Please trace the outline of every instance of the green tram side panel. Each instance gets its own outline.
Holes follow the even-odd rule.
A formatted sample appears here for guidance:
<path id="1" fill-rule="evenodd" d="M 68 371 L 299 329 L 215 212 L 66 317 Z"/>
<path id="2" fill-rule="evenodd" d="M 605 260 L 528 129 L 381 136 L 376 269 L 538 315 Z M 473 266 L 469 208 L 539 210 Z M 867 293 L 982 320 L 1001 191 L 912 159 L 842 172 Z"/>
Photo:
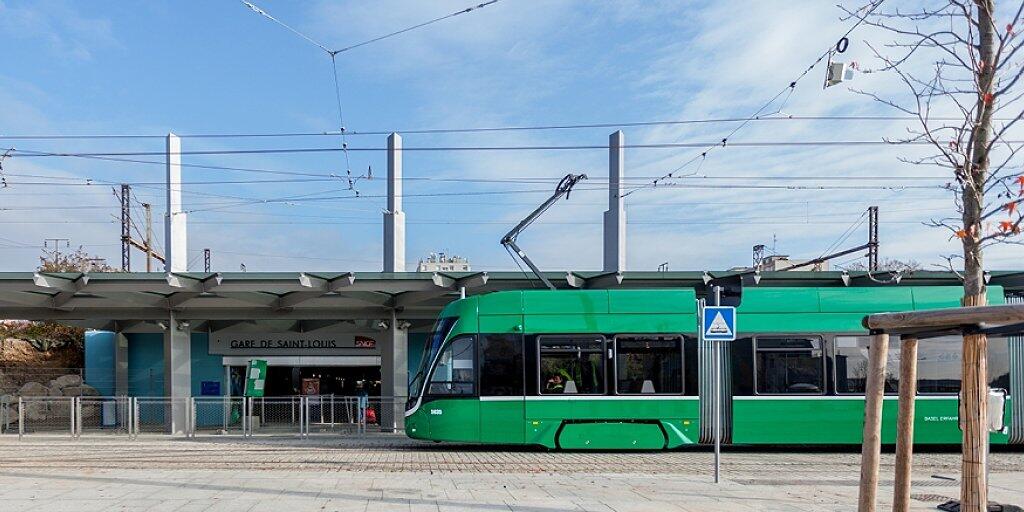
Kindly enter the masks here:
<path id="1" fill-rule="evenodd" d="M 460 399 L 444 399 L 434 400 L 424 404 L 417 413 L 424 413 L 429 427 L 429 439 L 440 441 L 471 442 L 480 442 L 480 424 L 481 404 L 478 398 L 462 398 Z"/>
<path id="2" fill-rule="evenodd" d="M 791 396 L 782 398 L 735 397 L 733 403 L 733 438 L 735 444 L 861 444 L 863 432 L 864 399 L 859 397 L 832 397 L 820 398 Z M 915 402 L 914 444 L 960 444 L 962 436 L 957 424 L 957 398 L 920 396 Z M 896 444 L 897 402 L 894 396 L 887 396 L 883 404 L 882 427 L 882 443 Z M 990 437 L 992 444 L 1006 444 L 1009 436 L 993 432 Z M 1006 407 L 1006 419 L 1009 423 L 1010 408 Z"/>
<path id="3" fill-rule="evenodd" d="M 567 399 L 556 397 L 532 398 L 527 401 L 527 425 L 526 442 L 551 448 L 580 449 L 648 449 L 673 448 L 698 442 L 699 430 L 699 404 L 695 396 L 682 399 L 677 397 L 665 398 L 648 397 L 634 399 L 612 399 L 580 396 Z"/>
<path id="4" fill-rule="evenodd" d="M 742 337 L 757 333 L 827 334 L 834 333 L 867 334 L 861 323 L 864 316 L 873 313 L 959 307 L 962 294 L 962 287 L 853 287 L 846 288 L 746 288 L 738 312 L 738 336 Z M 733 442 L 739 444 L 858 444 L 862 441 L 864 402 L 863 397 L 778 395 L 748 397 L 738 396 L 733 398 Z M 956 422 L 957 397 L 922 397 L 915 401 L 915 442 L 923 444 L 959 444 L 962 438 Z M 883 443 L 895 442 L 896 400 L 886 399 L 883 409 Z M 989 304 L 1005 303 L 1002 287 L 993 286 L 988 289 Z M 1006 443 L 1007 436 L 993 433 L 992 443 Z M 833 380 L 830 367 L 826 379 Z"/>

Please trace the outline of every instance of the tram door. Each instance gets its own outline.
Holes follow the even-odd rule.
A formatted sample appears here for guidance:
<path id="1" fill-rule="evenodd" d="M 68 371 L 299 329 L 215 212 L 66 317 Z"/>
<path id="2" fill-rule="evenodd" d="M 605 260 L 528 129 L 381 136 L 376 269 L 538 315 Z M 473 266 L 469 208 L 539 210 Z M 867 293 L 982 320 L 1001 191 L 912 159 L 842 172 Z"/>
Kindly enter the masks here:
<path id="1" fill-rule="evenodd" d="M 714 351 L 715 344 L 711 341 L 700 339 L 698 347 L 698 366 L 700 413 L 700 443 L 714 443 L 714 377 L 715 373 L 714 364 Z M 721 364 L 719 388 L 720 395 L 721 443 L 732 443 L 732 437 L 733 371 L 732 343 L 722 342 L 717 344 L 720 349 L 720 358 Z"/>
<path id="2" fill-rule="evenodd" d="M 430 437 L 436 440 L 459 441 L 476 441 L 479 437 L 479 402 L 476 398 L 476 360 L 475 356 L 476 340 L 475 335 L 458 336 L 448 343 L 439 356 L 427 387 L 426 394 L 429 401 L 424 404 L 428 411 L 428 425 Z"/>
<path id="3" fill-rule="evenodd" d="M 480 438 L 481 442 L 506 443 L 524 443 L 526 423 L 525 417 L 523 335 L 516 333 L 504 334 L 481 334 L 479 347 L 480 363 Z"/>

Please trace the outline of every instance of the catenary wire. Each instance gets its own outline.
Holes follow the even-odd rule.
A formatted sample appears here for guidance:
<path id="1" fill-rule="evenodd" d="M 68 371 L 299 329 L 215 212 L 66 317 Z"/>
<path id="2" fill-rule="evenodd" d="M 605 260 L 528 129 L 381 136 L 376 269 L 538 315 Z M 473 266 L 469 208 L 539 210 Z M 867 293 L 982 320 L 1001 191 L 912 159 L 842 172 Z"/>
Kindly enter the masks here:
<path id="1" fill-rule="evenodd" d="M 397 128 L 386 130 L 346 130 L 345 134 L 349 136 L 384 136 L 396 133 L 407 135 L 416 135 L 500 132 L 511 131 L 541 131 L 640 127 L 743 122 L 747 118 L 737 117 L 723 117 L 721 118 L 701 118 L 670 120 L 608 122 L 595 123 L 524 125 L 480 127 L 417 128 L 405 129 Z M 788 115 L 756 116 L 749 122 L 798 121 L 915 121 L 919 118 L 908 116 L 877 115 Z M 62 140 L 93 139 L 164 139 L 167 134 L 0 134 L 0 140 Z M 241 132 L 176 134 L 179 138 L 276 138 L 338 136 L 341 131 L 320 131 L 318 132 L 278 132 L 250 133 Z M 962 121 L 962 118 L 948 117 L 933 117 L 929 119 L 937 122 L 950 121 Z M 997 118 L 993 121 L 1012 121 L 1014 118 Z"/>
<path id="2" fill-rule="evenodd" d="M 739 124 L 717 143 L 702 145 L 704 150 L 687 160 L 682 164 L 659 178 L 654 179 L 647 186 L 626 192 L 623 196 L 629 195 L 646 188 L 656 187 L 659 181 L 672 178 L 678 172 L 699 159 L 702 165 L 708 153 L 720 147 L 724 147 L 728 145 L 737 146 L 737 143 L 729 143 L 732 137 L 750 123 L 785 93 L 785 97 L 776 112 L 781 112 L 782 108 L 791 96 L 798 83 L 815 67 L 834 50 L 830 47 L 809 66 L 785 87 Z M 885 0 L 873 0 L 868 11 L 837 40 L 841 40 L 849 35 L 864 22 L 864 20 L 882 4 Z"/>

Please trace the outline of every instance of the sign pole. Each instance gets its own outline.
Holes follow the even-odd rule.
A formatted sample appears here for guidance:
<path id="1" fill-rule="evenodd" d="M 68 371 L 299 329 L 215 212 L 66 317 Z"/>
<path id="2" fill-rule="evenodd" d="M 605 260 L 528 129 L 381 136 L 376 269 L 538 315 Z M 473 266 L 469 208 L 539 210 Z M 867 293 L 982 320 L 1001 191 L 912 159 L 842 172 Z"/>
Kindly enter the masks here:
<path id="1" fill-rule="evenodd" d="M 716 484 L 720 483 L 721 425 L 721 341 L 716 338 L 712 341 L 713 345 L 714 389 L 713 393 L 714 397 L 714 443 L 715 463 L 714 480 Z M 713 306 L 720 306 L 722 288 L 719 286 L 713 286 L 713 293 L 714 297 Z"/>
<path id="2" fill-rule="evenodd" d="M 715 459 L 715 483 L 720 483 L 721 463 L 722 414 L 723 410 L 722 399 L 723 355 L 721 341 L 736 341 L 736 309 L 732 306 L 721 306 L 723 287 L 714 285 L 711 289 L 713 305 L 704 305 L 700 312 L 701 326 L 700 334 L 703 341 L 712 341 L 712 352 L 713 394 L 712 398 L 714 447 Z"/>

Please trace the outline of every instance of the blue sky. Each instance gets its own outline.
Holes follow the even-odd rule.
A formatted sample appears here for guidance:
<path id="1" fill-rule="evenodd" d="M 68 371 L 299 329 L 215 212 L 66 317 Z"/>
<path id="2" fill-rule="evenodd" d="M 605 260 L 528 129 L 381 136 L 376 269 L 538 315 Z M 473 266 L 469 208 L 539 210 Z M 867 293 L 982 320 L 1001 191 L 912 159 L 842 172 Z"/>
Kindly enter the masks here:
<path id="1" fill-rule="evenodd" d="M 830 3 L 745 2 L 503 0 L 484 9 L 338 55 L 343 103 L 348 131 L 609 122 L 748 116 L 802 71 L 850 25 Z M 338 129 L 330 60 L 321 50 L 231 0 L 203 2 L 77 2 L 0 0 L 0 135 L 320 132 Z M 836 241 L 870 203 L 881 206 L 883 256 L 937 263 L 959 248 L 941 231 L 920 225 L 921 221 L 953 212 L 949 195 L 938 190 L 750 190 L 726 185 L 779 182 L 780 177 L 918 176 L 912 184 L 942 184 L 942 171 L 900 164 L 911 149 L 869 147 L 737 148 L 714 150 L 686 184 L 716 188 L 675 187 L 639 190 L 628 197 L 628 268 L 651 271 L 666 260 L 672 270 L 722 268 L 749 263 L 751 245 L 777 240 L 777 250 L 798 257 L 815 257 Z M 607 151 L 409 152 L 405 156 L 408 263 L 440 250 L 467 256 L 478 270 L 510 270 L 515 266 L 497 243 L 503 233 L 534 207 L 565 172 L 587 172 L 595 179 L 523 236 L 520 242 L 546 270 L 600 268 L 601 213 L 606 207 Z M 191 266 L 201 269 L 201 249 L 212 248 L 215 270 L 336 270 L 380 270 L 382 180 L 359 181 L 357 199 L 342 180 L 259 184 L 201 184 L 196 182 L 263 180 L 289 177 L 245 172 L 185 168 Z M 10 158 L 4 164 L 11 186 L 1 190 L 0 231 L 0 271 L 27 270 L 36 266 L 42 238 L 62 236 L 117 265 L 119 258 L 118 206 L 107 182 L 133 182 L 138 199 L 152 203 L 161 223 L 163 166 L 64 158 Z M 253 3 L 331 47 L 339 47 L 467 7 L 467 1 L 291 2 L 262 0 Z M 737 141 L 874 140 L 903 133 L 908 122 L 768 121 L 750 124 L 732 138 Z M 612 128 L 582 130 L 405 136 L 405 146 L 604 145 Z M 800 82 L 792 97 L 771 107 L 793 115 L 887 114 L 886 110 L 843 85 L 821 90 L 821 65 Z M 343 175 L 346 166 L 341 153 L 185 157 L 185 163 Z M 44 151 L 161 151 L 161 139 L 0 141 L 0 147 Z M 627 144 L 717 141 L 737 125 L 725 124 L 625 128 Z M 674 168 L 695 155 L 694 149 L 627 150 L 627 174 L 635 185 Z M 272 139 L 184 139 L 183 150 L 201 150 L 339 146 L 338 136 Z M 385 173 L 383 152 L 350 152 L 352 173 Z M 990 268 L 1020 268 L 1020 248 L 998 247 L 989 252 Z M 854 33 L 846 59 L 867 61 L 865 43 L 878 35 L 865 30 Z M 858 75 L 857 88 L 897 93 L 893 83 L 881 75 Z M 302 195 L 307 200 L 229 207 L 240 198 L 270 199 Z M 384 147 L 384 136 L 350 136 L 350 147 Z M 861 243 L 868 235 L 861 225 L 843 245 Z M 813 178 L 801 184 L 837 184 Z"/>

